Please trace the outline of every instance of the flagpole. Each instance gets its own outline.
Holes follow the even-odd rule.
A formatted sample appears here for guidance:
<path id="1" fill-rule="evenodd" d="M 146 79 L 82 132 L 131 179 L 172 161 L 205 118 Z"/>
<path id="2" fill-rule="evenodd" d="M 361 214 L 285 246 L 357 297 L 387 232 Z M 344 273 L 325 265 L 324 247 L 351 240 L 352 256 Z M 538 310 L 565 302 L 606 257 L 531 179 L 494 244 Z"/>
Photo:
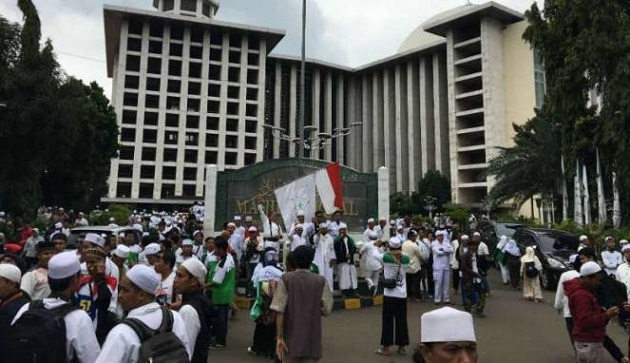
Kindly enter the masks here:
<path id="1" fill-rule="evenodd" d="M 298 129 L 300 134 L 299 138 L 298 149 L 298 159 L 302 159 L 304 156 L 304 143 L 305 107 L 305 55 L 306 33 L 306 0 L 303 0 L 302 13 L 302 33 L 301 56 L 301 63 L 300 86 L 300 115 L 298 119 Z"/>

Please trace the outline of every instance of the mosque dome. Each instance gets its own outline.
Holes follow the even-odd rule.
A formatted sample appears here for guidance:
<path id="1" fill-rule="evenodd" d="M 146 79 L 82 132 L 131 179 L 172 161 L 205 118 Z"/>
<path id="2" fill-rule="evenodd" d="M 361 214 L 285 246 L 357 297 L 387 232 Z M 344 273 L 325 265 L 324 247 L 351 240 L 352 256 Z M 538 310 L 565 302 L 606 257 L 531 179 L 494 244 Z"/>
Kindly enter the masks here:
<path id="1" fill-rule="evenodd" d="M 434 43 L 441 40 L 444 41 L 444 38 L 427 32 L 423 30 L 423 25 L 420 25 L 409 34 L 399 47 L 397 53 L 403 53 L 415 49 L 419 48 L 426 45 Z"/>

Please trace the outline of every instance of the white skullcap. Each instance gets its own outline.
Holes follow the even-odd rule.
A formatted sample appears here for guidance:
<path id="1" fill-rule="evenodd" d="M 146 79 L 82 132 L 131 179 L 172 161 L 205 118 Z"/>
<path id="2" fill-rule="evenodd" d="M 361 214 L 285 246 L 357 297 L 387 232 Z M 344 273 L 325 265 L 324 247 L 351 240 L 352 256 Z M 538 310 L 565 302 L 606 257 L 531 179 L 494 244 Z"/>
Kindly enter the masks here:
<path id="1" fill-rule="evenodd" d="M 133 228 L 139 231 L 139 232 L 143 232 L 143 226 L 141 224 L 137 223 L 136 222 L 133 226 Z"/>
<path id="2" fill-rule="evenodd" d="M 142 237 L 145 237 L 150 235 L 150 233 L 148 232 L 143 232 L 142 235 Z"/>
<path id="3" fill-rule="evenodd" d="M 377 240 L 378 238 L 378 232 L 377 232 L 373 230 L 368 230 L 367 235 L 370 241 L 371 240 Z"/>
<path id="4" fill-rule="evenodd" d="M 61 222 L 57 222 L 54 226 L 55 229 L 59 229 L 63 228 L 63 224 Z"/>
<path id="5" fill-rule="evenodd" d="M 627 239 L 622 239 L 619 241 L 620 245 L 624 245 L 629 243 Z"/>
<path id="6" fill-rule="evenodd" d="M 390 220 L 390 224 L 391 226 L 396 225 L 396 221 L 394 220 Z"/>
<path id="7" fill-rule="evenodd" d="M 236 227 L 236 224 L 231 222 L 227 224 L 227 227 Z"/>
<path id="8" fill-rule="evenodd" d="M 469 238 L 469 236 L 465 234 L 461 236 L 461 240 L 468 240 Z"/>
<path id="9" fill-rule="evenodd" d="M 303 225 L 301 224 L 297 224 L 295 227 L 295 229 L 303 229 Z M 341 225 L 340 228 L 341 230 Z"/>
<path id="10" fill-rule="evenodd" d="M 474 232 L 473 234 L 474 238 L 476 236 L 480 237 L 482 235 L 478 232 Z"/>
<path id="11" fill-rule="evenodd" d="M 182 246 L 193 246 L 194 243 L 193 242 L 191 239 L 184 239 L 182 242 Z"/>
<path id="12" fill-rule="evenodd" d="M 150 267 L 141 264 L 137 264 L 130 269 L 126 274 L 126 276 L 132 283 L 145 292 L 149 294 L 154 295 L 156 290 L 160 284 L 160 280 L 157 273 Z"/>
<path id="13" fill-rule="evenodd" d="M 249 232 L 257 232 L 257 228 L 254 226 L 250 226 L 248 229 Z"/>
<path id="14" fill-rule="evenodd" d="M 203 263 L 196 259 L 190 258 L 183 262 L 180 266 L 184 267 L 190 274 L 197 278 L 202 286 L 204 285 L 205 278 L 207 274 L 207 270 L 204 266 Z"/>
<path id="15" fill-rule="evenodd" d="M 381 217 L 380 216 L 379 221 L 387 221 L 387 218 L 385 217 Z"/>
<path id="16" fill-rule="evenodd" d="M 241 216 L 234 216 L 234 220 L 237 221 L 241 221 Z"/>
<path id="17" fill-rule="evenodd" d="M 601 271 L 601 269 L 600 265 L 595 262 L 591 261 L 588 261 L 581 266 L 580 270 L 580 274 L 583 278 L 584 277 L 590 276 L 597 273 Z"/>
<path id="18" fill-rule="evenodd" d="M 433 311 L 422 314 L 421 319 L 421 342 L 425 343 L 444 342 L 476 342 L 475 332 L 472 314 L 448 307 L 444 307 Z"/>
<path id="19" fill-rule="evenodd" d="M 246 222 L 250 222 L 254 219 L 250 216 L 246 216 L 245 219 Z"/>
<path id="20" fill-rule="evenodd" d="M 130 250 L 128 246 L 122 244 L 117 246 L 113 253 L 116 256 L 125 259 L 128 257 Z"/>
<path id="21" fill-rule="evenodd" d="M 388 244 L 390 248 L 397 249 L 401 247 L 402 243 L 400 239 L 396 237 L 391 237 Z"/>
<path id="22" fill-rule="evenodd" d="M 347 229 L 347 225 L 344 223 L 340 223 L 339 226 L 339 230 L 343 229 Z"/>
<path id="23" fill-rule="evenodd" d="M 115 222 L 115 218 L 114 217 L 110 217 L 109 220 L 110 224 L 111 223 Z"/>
<path id="24" fill-rule="evenodd" d="M 324 223 L 326 222 L 322 223 L 319 225 L 319 229 L 327 229 L 328 231 L 329 227 L 328 223 Z"/>
<path id="25" fill-rule="evenodd" d="M 94 233 L 88 233 L 85 237 L 84 241 L 103 247 L 104 246 L 104 242 L 103 238 L 99 235 Z"/>
<path id="26" fill-rule="evenodd" d="M 613 237 L 611 236 L 606 236 L 605 238 L 605 242 L 607 242 L 611 239 L 613 239 Z"/>
<path id="27" fill-rule="evenodd" d="M 580 243 L 581 242 L 588 239 L 589 238 L 585 235 L 581 235 L 579 238 Z"/>
<path id="28" fill-rule="evenodd" d="M 48 264 L 48 276 L 53 279 L 62 279 L 70 277 L 80 272 L 81 270 L 81 265 L 78 257 L 75 251 L 69 251 L 65 252 L 62 252 L 55 255 L 51 258 Z"/>
<path id="29" fill-rule="evenodd" d="M 1 211 L 0 213 L 0 217 L 5 217 L 5 215 L 6 215 L 4 211 Z"/>
<path id="30" fill-rule="evenodd" d="M 626 245 L 625 243 L 621 249 L 621 252 L 624 252 L 630 250 L 630 245 L 626 243 Z"/>
<path id="31" fill-rule="evenodd" d="M 373 218 L 369 218 L 367 221 L 367 223 L 375 223 L 375 219 Z"/>
<path id="32" fill-rule="evenodd" d="M 297 210 L 296 216 L 303 216 L 304 218 L 305 214 L 304 211 L 300 211 L 302 210 L 298 211 Z"/>
<path id="33" fill-rule="evenodd" d="M 38 233 L 39 235 L 39 229 L 37 228 L 33 228 L 32 231 Z"/>
<path id="34" fill-rule="evenodd" d="M 193 237 L 194 237 L 199 234 L 203 235 L 203 232 L 201 230 L 197 230 L 193 232 Z"/>
<path id="35" fill-rule="evenodd" d="M 401 225 L 397 225 L 396 228 L 397 231 L 402 230 L 405 228 Z"/>
<path id="36" fill-rule="evenodd" d="M 0 264 L 0 277 L 4 278 L 15 283 L 19 284 L 21 279 L 21 273 L 20 269 L 16 266 L 12 264 L 4 263 L 6 264 Z"/>
<path id="37" fill-rule="evenodd" d="M 437 237 L 438 236 L 444 236 L 445 234 L 446 233 L 442 230 L 439 230 L 435 232 L 435 236 Z"/>
<path id="38" fill-rule="evenodd" d="M 161 246 L 157 243 L 149 243 L 144 249 L 144 255 L 147 256 L 154 255 L 160 252 L 161 250 Z"/>

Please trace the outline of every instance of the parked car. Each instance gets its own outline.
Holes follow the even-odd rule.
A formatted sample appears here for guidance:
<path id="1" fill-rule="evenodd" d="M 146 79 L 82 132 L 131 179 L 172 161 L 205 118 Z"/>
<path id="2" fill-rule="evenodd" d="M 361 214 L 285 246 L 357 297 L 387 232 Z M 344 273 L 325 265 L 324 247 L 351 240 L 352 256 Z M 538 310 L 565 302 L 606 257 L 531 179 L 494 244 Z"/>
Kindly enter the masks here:
<path id="1" fill-rule="evenodd" d="M 548 290 L 553 290 L 556 286 L 560 276 L 564 272 L 573 268 L 569 260 L 570 256 L 577 253 L 577 249 L 579 245 L 579 239 L 575 236 L 566 231 L 550 229 L 526 228 L 518 228 L 513 237 L 516 241 L 523 255 L 527 246 L 534 247 L 536 255 L 539 259 L 543 267 L 543 271 L 540 275 L 542 287 Z"/>
<path id="2" fill-rule="evenodd" d="M 512 237 L 515 233 L 518 228 L 526 227 L 525 225 L 516 223 L 505 223 L 489 221 L 482 221 L 478 223 L 477 228 L 481 234 L 482 240 L 488 247 L 490 253 L 492 256 L 501 236 L 504 235 L 508 237 Z"/>
<path id="3" fill-rule="evenodd" d="M 70 234 L 68 238 L 68 245 L 76 249 L 76 242 L 78 238 L 81 234 L 94 233 L 108 237 L 111 235 L 118 235 L 127 231 L 130 230 L 134 232 L 136 243 L 140 243 L 142 236 L 142 232 L 132 227 L 128 226 L 117 227 L 103 226 L 88 226 L 86 227 L 78 227 L 70 229 Z"/>

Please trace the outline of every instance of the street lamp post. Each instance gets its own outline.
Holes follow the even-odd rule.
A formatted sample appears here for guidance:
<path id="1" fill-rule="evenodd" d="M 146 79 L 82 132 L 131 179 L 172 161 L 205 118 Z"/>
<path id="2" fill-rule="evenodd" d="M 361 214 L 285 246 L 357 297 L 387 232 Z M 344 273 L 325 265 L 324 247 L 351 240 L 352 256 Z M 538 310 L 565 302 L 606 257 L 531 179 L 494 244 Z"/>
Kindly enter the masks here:
<path id="1" fill-rule="evenodd" d="M 429 212 L 429 217 L 432 221 L 433 219 L 432 212 L 438 208 L 435 205 L 435 203 L 437 199 L 431 196 L 428 196 L 424 198 L 425 206 L 423 208 Z"/>

